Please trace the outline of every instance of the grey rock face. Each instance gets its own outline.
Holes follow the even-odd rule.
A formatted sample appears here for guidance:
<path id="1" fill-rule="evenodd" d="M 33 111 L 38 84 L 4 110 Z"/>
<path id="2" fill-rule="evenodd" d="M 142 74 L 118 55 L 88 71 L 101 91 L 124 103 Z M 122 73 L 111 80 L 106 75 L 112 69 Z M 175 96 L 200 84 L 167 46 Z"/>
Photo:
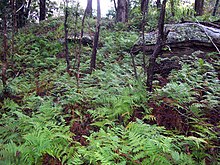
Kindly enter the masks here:
<path id="1" fill-rule="evenodd" d="M 211 38 L 215 43 L 216 44 L 220 44 L 220 29 L 209 27 L 200 24 L 194 23 L 184 23 L 180 24 L 169 24 L 165 25 L 165 33 L 167 33 L 169 31 L 166 41 L 167 44 L 177 43 L 179 42 L 196 41 L 204 43 L 210 43 L 211 45 Z M 148 33 L 145 36 L 145 45 L 149 45 L 156 44 L 157 36 L 157 31 L 152 32 Z M 143 39 L 139 39 L 136 44 L 137 45 L 142 45 L 143 43 Z"/>

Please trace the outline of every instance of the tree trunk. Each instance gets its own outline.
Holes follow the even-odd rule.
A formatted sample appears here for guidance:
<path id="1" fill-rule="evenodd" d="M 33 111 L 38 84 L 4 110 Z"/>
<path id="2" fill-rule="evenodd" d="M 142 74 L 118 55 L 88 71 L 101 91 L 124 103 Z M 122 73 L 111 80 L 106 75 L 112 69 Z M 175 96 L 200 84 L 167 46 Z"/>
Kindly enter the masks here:
<path id="1" fill-rule="evenodd" d="M 28 1 L 27 6 L 25 10 L 24 17 L 25 15 L 25 20 L 27 20 L 29 16 L 30 8 L 31 2 L 33 1 L 29 0 Z"/>
<path id="2" fill-rule="evenodd" d="M 175 7 L 174 0 L 170 0 L 170 5 L 172 18 L 173 17 L 175 16 Z"/>
<path id="3" fill-rule="evenodd" d="M 161 0 L 158 0 L 156 1 L 157 9 L 161 8 Z"/>
<path id="4" fill-rule="evenodd" d="M 67 23 L 68 15 L 69 14 L 68 11 L 68 4 L 67 0 L 66 0 L 65 7 L 65 16 L 64 25 L 65 39 L 65 55 L 67 66 L 67 71 L 69 74 L 70 64 L 69 56 L 68 43 L 68 27 Z"/>
<path id="5" fill-rule="evenodd" d="M 117 7 L 116 0 L 113 0 L 114 4 L 115 11 L 117 14 Z"/>
<path id="6" fill-rule="evenodd" d="M 203 12 L 204 2 L 204 0 L 195 0 L 195 7 L 194 5 L 195 12 L 195 16 L 199 16 L 203 15 L 204 10 Z"/>
<path id="7" fill-rule="evenodd" d="M 152 86 L 154 71 L 155 63 L 157 58 L 161 52 L 162 51 L 164 36 L 164 23 L 166 8 L 166 4 L 167 0 L 163 0 L 162 7 L 161 6 L 160 16 L 158 22 L 158 36 L 155 48 L 153 53 L 149 60 L 149 64 L 147 72 L 147 81 L 146 86 L 147 84 L 148 91 L 152 92 Z"/>
<path id="8" fill-rule="evenodd" d="M 7 19 L 5 14 L 4 13 L 3 20 L 3 30 L 4 28 L 3 32 L 4 30 L 3 39 L 3 49 L 4 51 L 2 57 L 2 74 L 1 72 L 2 79 L 3 87 L 6 87 L 7 83 L 6 70 L 7 72 L 7 53 L 8 49 L 7 36 Z"/>
<path id="9" fill-rule="evenodd" d="M 39 21 L 45 20 L 46 18 L 46 0 L 40 0 L 40 14 Z"/>
<path id="10" fill-rule="evenodd" d="M 17 28 L 22 28 L 25 24 L 25 20 L 24 13 L 25 15 L 24 10 L 24 4 L 22 0 L 17 0 L 16 3 L 16 7 L 17 19 L 16 17 L 17 23 Z"/>
<path id="11" fill-rule="evenodd" d="M 142 0 L 141 3 L 142 19 L 142 32 L 143 48 L 143 65 L 144 73 L 145 73 L 147 72 L 146 67 L 146 60 L 145 55 L 146 57 L 145 41 L 145 31 L 146 17 L 148 14 L 148 10 L 149 0 Z"/>
<path id="12" fill-rule="evenodd" d="M 87 0 L 87 6 L 85 10 L 85 13 L 86 15 L 91 17 L 92 15 L 92 0 Z"/>
<path id="13" fill-rule="evenodd" d="M 15 0 L 12 0 L 11 2 L 12 16 L 12 43 L 11 44 L 12 46 L 11 53 L 13 57 L 14 49 L 14 37 L 16 30 L 16 18 L 15 20 L 16 15 Z"/>
<path id="14" fill-rule="evenodd" d="M 146 16 L 147 14 L 148 16 L 148 12 L 149 0 L 141 0 L 141 9 L 142 15 L 144 11 Z"/>
<path id="15" fill-rule="evenodd" d="M 127 0 L 118 0 L 117 10 L 116 17 L 116 22 L 122 22 L 124 23 L 128 21 L 128 5 Z"/>
<path id="16" fill-rule="evenodd" d="M 98 45 L 99 37 L 100 28 L 101 14 L 100 4 L 100 0 L 97 0 L 97 18 L 96 29 L 93 45 L 93 50 L 90 63 L 90 70 L 91 74 L 92 72 L 96 67 L 96 58 Z"/>
<path id="17" fill-rule="evenodd" d="M 219 0 L 216 0 L 216 1 L 213 11 L 212 15 L 215 16 L 218 8 L 219 2 Z"/>

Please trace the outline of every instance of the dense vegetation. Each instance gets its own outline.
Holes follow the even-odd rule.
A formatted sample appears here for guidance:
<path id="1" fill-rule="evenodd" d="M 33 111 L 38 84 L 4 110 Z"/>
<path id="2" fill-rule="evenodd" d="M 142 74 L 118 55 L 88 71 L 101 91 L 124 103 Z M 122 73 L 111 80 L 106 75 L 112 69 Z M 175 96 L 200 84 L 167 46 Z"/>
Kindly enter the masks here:
<path id="1" fill-rule="evenodd" d="M 6 86 L 0 81 L 0 164 L 4 165 L 48 164 L 52 165 L 69 164 L 141 164 L 145 165 L 150 164 L 156 165 L 169 164 L 187 165 L 208 164 L 217 165 L 220 161 L 219 136 L 220 126 L 220 85 L 219 81 L 220 75 L 220 57 L 218 52 L 212 51 L 208 52 L 196 51 L 192 54 L 183 54 L 179 56 L 166 57 L 162 56 L 157 59 L 158 64 L 168 61 L 176 61 L 182 67 L 169 73 L 160 72 L 154 75 L 153 92 L 147 92 L 146 87 L 146 74 L 143 67 L 143 55 L 140 51 L 135 57 L 137 74 L 136 80 L 130 50 L 138 39 L 141 19 L 140 13 L 135 7 L 132 11 L 133 16 L 128 24 L 114 24 L 112 20 L 103 19 L 101 25 L 99 46 L 97 54 L 96 69 L 90 74 L 89 69 L 92 47 L 88 45 L 80 47 L 78 42 L 68 42 L 71 67 L 67 73 L 64 44 L 64 17 L 52 18 L 37 24 L 30 24 L 20 29 L 14 37 L 14 49 L 7 59 Z M 74 16 L 68 20 L 69 34 L 80 33 L 81 25 L 80 21 L 76 24 Z M 95 33 L 95 18 L 87 18 L 84 29 L 86 34 Z M 154 12 L 149 8 L 149 25 L 146 30 L 156 29 L 156 23 L 153 18 L 157 18 L 159 14 Z M 182 15 L 176 11 L 176 17 L 165 21 L 176 22 Z M 205 15 L 196 19 L 209 19 L 218 20 L 215 17 Z M 81 63 L 80 69 L 76 67 L 79 54 Z"/>

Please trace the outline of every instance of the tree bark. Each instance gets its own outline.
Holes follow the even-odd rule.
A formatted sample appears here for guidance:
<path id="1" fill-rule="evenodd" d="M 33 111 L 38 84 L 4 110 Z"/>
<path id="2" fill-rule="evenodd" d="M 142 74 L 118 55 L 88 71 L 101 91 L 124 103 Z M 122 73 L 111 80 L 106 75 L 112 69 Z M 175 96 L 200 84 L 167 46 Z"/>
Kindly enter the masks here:
<path id="1" fill-rule="evenodd" d="M 100 28 L 101 16 L 100 1 L 101 0 L 97 0 L 97 17 L 96 30 L 94 40 L 93 46 L 93 50 L 90 63 L 90 70 L 91 74 L 92 72 L 96 67 L 96 58 L 98 45 L 99 37 Z"/>
<path id="2" fill-rule="evenodd" d="M 25 10 L 24 17 L 25 15 L 25 20 L 27 20 L 29 16 L 30 8 L 31 2 L 33 1 L 29 0 L 28 1 L 27 6 Z"/>
<path id="3" fill-rule="evenodd" d="M 194 5 L 195 12 L 195 16 L 199 16 L 203 15 L 204 9 L 203 11 L 204 4 L 204 0 L 195 0 L 195 7 Z"/>
<path id="4" fill-rule="evenodd" d="M 172 18 L 173 17 L 175 16 L 175 7 L 174 0 L 170 0 L 170 5 Z"/>
<path id="5" fill-rule="evenodd" d="M 68 28 L 67 21 L 69 13 L 68 12 L 68 4 L 67 0 L 66 0 L 65 9 L 65 16 L 64 25 L 65 39 L 65 55 L 67 66 L 67 71 L 69 74 L 70 64 L 69 56 L 68 41 Z"/>
<path id="6" fill-rule="evenodd" d="M 40 14 L 39 21 L 45 20 L 46 18 L 46 0 L 40 0 Z"/>
<path id="7" fill-rule="evenodd" d="M 4 32 L 3 36 L 4 34 L 3 39 L 3 49 L 4 51 L 2 57 L 2 74 L 1 72 L 2 79 L 3 87 L 6 87 L 7 83 L 6 70 L 7 72 L 7 53 L 8 49 L 7 36 L 7 18 L 5 14 L 4 13 L 3 20 L 3 30 L 4 28 L 3 32 L 4 30 L 3 34 Z"/>
<path id="8" fill-rule="evenodd" d="M 212 15 L 215 16 L 218 8 L 219 2 L 219 0 L 216 0 L 215 4 Z"/>
<path id="9" fill-rule="evenodd" d="M 127 0 L 118 0 L 117 10 L 116 17 L 116 22 L 120 22 L 124 23 L 128 21 L 128 4 Z"/>
<path id="10" fill-rule="evenodd" d="M 12 0 L 11 2 L 12 16 L 12 44 L 11 42 L 12 48 L 11 53 L 13 57 L 14 49 L 14 37 L 16 30 L 16 18 L 15 20 L 16 15 L 15 0 Z"/>
<path id="11" fill-rule="evenodd" d="M 156 1 L 157 9 L 159 9 L 161 8 L 161 0 L 158 0 Z"/>
<path id="12" fill-rule="evenodd" d="M 91 17 L 92 15 L 92 0 L 87 0 L 87 6 L 85 10 L 85 13 L 86 15 Z"/>
<path id="13" fill-rule="evenodd" d="M 147 83 L 146 83 L 148 91 L 152 92 L 152 86 L 154 71 L 154 69 L 157 57 L 158 57 L 162 50 L 164 37 L 164 24 L 166 8 L 166 4 L 167 0 L 163 0 L 163 2 L 161 8 L 160 15 L 158 23 L 158 36 L 155 48 L 153 53 L 149 60 L 149 64 L 147 72 Z"/>
<path id="14" fill-rule="evenodd" d="M 142 15 L 144 11 L 146 16 L 147 14 L 148 16 L 148 12 L 149 0 L 141 0 L 141 9 Z"/>
<path id="15" fill-rule="evenodd" d="M 149 0 L 142 0 L 141 3 L 142 19 L 142 32 L 143 48 L 143 65 L 144 73 L 145 73 L 147 72 L 146 67 L 146 60 L 145 55 L 146 57 L 145 41 L 145 31 L 146 17 L 148 14 L 148 10 Z"/>
<path id="16" fill-rule="evenodd" d="M 117 14 L 117 7 L 116 0 L 113 0 L 114 4 L 115 11 Z"/>
<path id="17" fill-rule="evenodd" d="M 24 8 L 25 10 L 24 5 L 24 4 L 22 0 L 17 0 L 16 3 L 16 9 L 17 19 L 16 17 L 17 23 L 17 28 L 22 28 L 25 24 L 25 18 L 24 13 L 25 15 Z"/>

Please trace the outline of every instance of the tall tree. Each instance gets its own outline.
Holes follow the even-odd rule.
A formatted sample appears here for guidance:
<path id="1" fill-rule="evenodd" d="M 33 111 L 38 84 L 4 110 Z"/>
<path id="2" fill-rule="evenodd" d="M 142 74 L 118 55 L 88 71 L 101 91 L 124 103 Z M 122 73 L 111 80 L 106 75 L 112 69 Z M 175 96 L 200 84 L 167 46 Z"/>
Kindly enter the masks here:
<path id="1" fill-rule="evenodd" d="M 68 0 L 66 0 L 65 3 L 65 13 L 64 26 L 65 40 L 65 55 L 67 66 L 67 71 L 69 74 L 70 64 L 69 56 L 68 41 L 68 28 L 67 21 L 69 13 L 68 10 Z"/>
<path id="2" fill-rule="evenodd" d="M 96 58 L 98 45 L 99 37 L 100 28 L 101 16 L 100 1 L 101 0 L 97 0 L 97 15 L 96 30 L 93 44 L 93 48 L 90 64 L 90 72 L 92 72 L 96 67 Z"/>
<path id="3" fill-rule="evenodd" d="M 16 25 L 16 11 L 15 4 L 15 0 L 11 0 L 11 4 L 12 16 L 12 41 L 11 43 L 12 47 L 11 52 L 12 56 L 14 52 L 14 37 L 16 30 L 17 32 Z"/>
<path id="4" fill-rule="evenodd" d="M 6 87 L 7 83 L 6 70 L 7 72 L 7 52 L 8 48 L 7 33 L 7 18 L 5 14 L 4 13 L 3 22 L 4 33 L 3 40 L 3 50 L 4 48 L 2 59 L 2 79 L 3 87 Z"/>
<path id="5" fill-rule="evenodd" d="M 172 18 L 173 17 L 175 16 L 175 7 L 174 0 L 170 0 L 170 5 Z"/>
<path id="6" fill-rule="evenodd" d="M 92 0 L 87 0 L 87 6 L 85 10 L 85 14 L 88 16 L 92 16 Z"/>
<path id="7" fill-rule="evenodd" d="M 46 0 L 38 0 L 41 2 L 39 4 L 40 8 L 40 12 L 39 21 L 45 20 L 46 16 Z"/>
<path id="8" fill-rule="evenodd" d="M 9 1 L 5 0 L 4 0 L 0 1 L 0 3 L 0 34 L 3 38 L 2 43 L 1 62 L 2 63 L 1 68 L 2 66 L 1 74 L 1 78 L 3 86 L 4 87 L 6 87 L 7 83 L 6 70 L 7 72 L 7 63 L 8 45 L 8 25 L 8 21 L 10 6 Z"/>
<path id="9" fill-rule="evenodd" d="M 215 4 L 212 15 L 215 16 L 219 5 L 219 0 L 216 0 Z"/>
<path id="10" fill-rule="evenodd" d="M 163 0 L 161 8 L 160 15 L 158 22 L 158 35 L 157 40 L 154 51 L 149 60 L 149 64 L 147 72 L 147 82 L 146 84 L 148 88 L 148 91 L 152 92 L 152 86 L 154 71 L 155 66 L 157 57 L 158 57 L 162 50 L 164 41 L 164 24 L 166 8 L 166 4 L 167 0 Z"/>
<path id="11" fill-rule="evenodd" d="M 16 0 L 15 5 L 16 3 L 16 11 L 17 19 L 16 17 L 17 23 L 17 28 L 22 28 L 25 24 L 25 1 L 21 0 Z"/>
<path id="12" fill-rule="evenodd" d="M 128 4 L 127 0 L 118 0 L 117 6 L 116 17 L 116 22 L 122 22 L 124 23 L 128 21 Z"/>
<path id="13" fill-rule="evenodd" d="M 114 4 L 115 11 L 117 14 L 117 7 L 116 0 L 113 0 Z"/>
<path id="14" fill-rule="evenodd" d="M 141 0 L 141 10 L 142 14 L 148 15 L 148 12 L 149 0 Z"/>
<path id="15" fill-rule="evenodd" d="M 24 17 L 25 15 L 25 19 L 28 19 L 31 5 L 32 0 L 28 0 L 27 3 L 25 10 Z"/>
<path id="16" fill-rule="evenodd" d="M 161 0 L 157 0 L 156 3 L 157 8 L 158 10 L 161 6 Z"/>
<path id="17" fill-rule="evenodd" d="M 194 8 L 195 12 L 195 16 L 199 16 L 203 15 L 204 9 L 203 11 L 204 5 L 204 0 L 195 0 L 195 4 Z"/>
<path id="18" fill-rule="evenodd" d="M 145 31 L 146 17 L 148 14 L 148 12 L 149 0 L 141 0 L 141 4 L 142 20 L 142 32 L 143 48 L 143 65 L 144 73 L 146 73 L 146 64 L 145 60 L 146 62 L 145 57 L 146 52 L 145 41 Z"/>

